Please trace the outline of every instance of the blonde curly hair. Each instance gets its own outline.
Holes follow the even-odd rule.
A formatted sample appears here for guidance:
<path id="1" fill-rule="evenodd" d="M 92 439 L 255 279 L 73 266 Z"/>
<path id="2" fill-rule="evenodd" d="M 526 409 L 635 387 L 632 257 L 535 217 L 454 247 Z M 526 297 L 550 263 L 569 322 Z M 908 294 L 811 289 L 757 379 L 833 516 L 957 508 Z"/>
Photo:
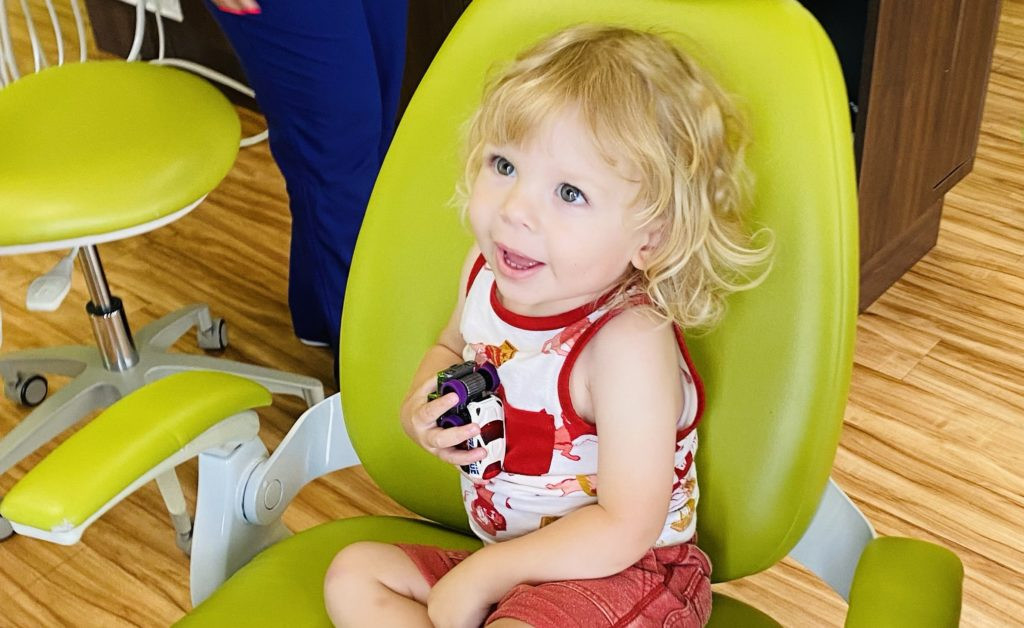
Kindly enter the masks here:
<path id="1" fill-rule="evenodd" d="M 742 220 L 750 177 L 742 158 L 748 141 L 742 120 L 732 102 L 709 75 L 661 35 L 618 27 L 581 25 L 561 31 L 524 51 L 486 86 L 480 107 L 468 123 L 466 170 L 456 196 L 464 212 L 473 182 L 480 169 L 485 143 L 522 145 L 550 115 L 569 106 L 578 107 L 604 160 L 620 171 L 641 174 L 636 228 L 658 225 L 660 236 L 643 270 L 630 268 L 617 287 L 617 300 L 645 292 L 655 313 L 686 328 L 710 328 L 724 315 L 727 294 L 759 285 L 769 270 L 773 235 L 764 228 L 752 234 Z"/>

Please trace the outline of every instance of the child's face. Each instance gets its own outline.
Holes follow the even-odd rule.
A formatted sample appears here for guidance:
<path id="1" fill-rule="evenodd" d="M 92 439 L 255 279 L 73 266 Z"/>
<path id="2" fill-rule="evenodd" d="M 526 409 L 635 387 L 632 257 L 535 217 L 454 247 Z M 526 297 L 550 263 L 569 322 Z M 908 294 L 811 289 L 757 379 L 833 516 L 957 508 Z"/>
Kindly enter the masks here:
<path id="1" fill-rule="evenodd" d="M 616 284 L 632 264 L 640 267 L 654 238 L 654 228 L 636 229 L 634 219 L 639 182 L 628 179 L 603 159 L 592 139 L 591 133 L 573 108 L 553 116 L 520 146 L 485 145 L 480 171 L 474 182 L 469 203 L 469 218 L 476 240 L 494 273 L 503 305 L 516 313 L 532 316 L 557 314 L 590 303 Z"/>

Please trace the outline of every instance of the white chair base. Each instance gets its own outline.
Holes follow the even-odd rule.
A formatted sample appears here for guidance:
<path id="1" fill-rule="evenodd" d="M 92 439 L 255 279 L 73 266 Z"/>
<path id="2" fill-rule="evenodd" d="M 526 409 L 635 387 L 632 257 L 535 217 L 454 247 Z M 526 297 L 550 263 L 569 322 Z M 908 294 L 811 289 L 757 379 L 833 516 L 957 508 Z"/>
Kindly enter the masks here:
<path id="1" fill-rule="evenodd" d="M 315 378 L 204 355 L 169 353 L 167 349 L 192 328 L 197 328 L 200 337 L 206 334 L 208 344 L 210 335 L 219 335 L 222 330 L 216 329 L 207 305 L 196 304 L 181 309 L 153 322 L 139 331 L 134 344 L 139 360 L 123 370 L 108 370 L 99 348 L 83 346 L 68 346 L 23 350 L 0 356 L 0 376 L 9 384 L 37 374 L 56 374 L 74 377 L 71 381 L 44 401 L 0 440 L 0 473 L 4 473 L 34 451 L 97 409 L 105 408 L 126 395 L 150 382 L 177 372 L 193 370 L 208 370 L 232 373 L 259 383 L 272 392 L 300 397 L 310 407 L 323 399 L 323 384 Z M 0 527 L 0 539 L 4 536 Z"/>
<path id="2" fill-rule="evenodd" d="M 193 607 L 203 601 L 229 577 L 262 550 L 292 534 L 279 520 L 289 504 L 302 487 L 311 481 L 330 472 L 360 464 L 347 433 L 340 405 L 340 396 L 336 394 L 307 410 L 296 422 L 274 452 L 268 456 L 262 442 L 256 438 L 233 450 L 211 449 L 199 454 L 199 485 L 190 569 L 190 590 Z"/>
<path id="3" fill-rule="evenodd" d="M 78 542 L 86 529 L 106 512 L 149 481 L 156 481 L 170 513 L 179 544 L 190 556 L 190 586 L 193 605 L 200 603 L 257 553 L 291 535 L 280 519 L 295 495 L 310 481 L 333 471 L 360 464 L 349 438 L 341 409 L 340 396 L 336 394 L 306 409 L 271 455 L 259 437 L 259 420 L 255 411 L 247 410 L 221 418 L 211 416 L 210 427 L 164 459 L 144 460 L 151 466 L 137 477 L 126 480 L 119 490 L 81 520 L 67 520 L 48 529 L 14 519 L 7 527 L 22 535 L 66 545 Z M 199 460 L 198 487 L 194 528 L 175 471 L 176 467 L 197 455 Z M 37 482 L 12 499 L 29 500 L 63 508 L 66 486 L 59 482 Z M 163 408 L 152 408 L 158 427 L 170 434 L 177 433 L 176 424 L 158 415 Z M 136 396 L 133 411 L 145 415 L 151 407 L 151 402 Z M 78 438 L 83 431 L 63 443 L 60 447 L 93 447 Z M 101 454 L 85 466 L 117 464 Z M 67 468 L 69 474 L 87 473 L 84 468 Z M 112 419 L 106 412 L 94 420 L 101 422 Z M 188 413 L 171 412 L 176 421 Z M 136 459 L 126 463 L 133 467 Z"/>

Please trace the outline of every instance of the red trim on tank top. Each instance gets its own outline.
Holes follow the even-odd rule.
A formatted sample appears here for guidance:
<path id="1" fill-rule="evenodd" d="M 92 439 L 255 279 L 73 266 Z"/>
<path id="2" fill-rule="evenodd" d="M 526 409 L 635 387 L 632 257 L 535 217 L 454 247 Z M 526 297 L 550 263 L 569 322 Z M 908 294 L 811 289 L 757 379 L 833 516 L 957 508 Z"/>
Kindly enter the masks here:
<path id="1" fill-rule="evenodd" d="M 579 416 L 572 403 L 569 383 L 572 369 L 583 349 L 592 337 L 610 320 L 625 310 L 625 308 L 617 308 L 604 314 L 588 327 L 575 342 L 564 362 L 558 376 L 557 389 L 563 416 L 563 421 L 572 439 L 585 434 L 596 434 L 596 426 Z M 685 364 L 693 381 L 697 395 L 697 408 L 694 419 L 688 426 L 677 431 L 677 442 L 685 437 L 696 428 L 702 418 L 705 404 L 705 394 L 703 384 L 694 366 L 686 346 L 682 330 L 677 325 L 673 325 L 674 333 Z"/>
<path id="2" fill-rule="evenodd" d="M 566 327 L 586 317 L 599 308 L 611 298 L 611 293 L 606 294 L 594 301 L 583 305 L 572 310 L 553 315 L 536 317 L 518 314 L 505 307 L 500 301 L 497 294 L 497 282 L 492 280 L 489 298 L 492 308 L 499 319 L 508 324 L 526 331 L 547 331 Z M 465 290 L 468 294 L 479 273 L 485 267 L 485 258 L 481 255 L 475 262 L 470 272 Z"/>
<path id="3" fill-rule="evenodd" d="M 697 395 L 697 407 L 694 419 L 687 427 L 677 431 L 677 442 L 685 437 L 697 427 L 703 417 L 705 405 L 705 392 L 703 383 L 694 365 L 685 342 L 684 334 L 682 330 L 677 324 L 673 326 L 678 345 L 686 365 L 695 387 Z"/>
<path id="4" fill-rule="evenodd" d="M 483 255 L 481 253 L 475 261 L 469 274 L 465 288 L 465 293 L 468 294 L 476 278 L 480 271 L 484 266 L 486 261 Z"/>
<path id="5" fill-rule="evenodd" d="M 583 305 L 572 310 L 548 316 L 529 316 L 516 313 L 506 308 L 500 301 L 497 294 L 497 285 L 496 280 L 492 285 L 490 293 L 490 302 L 494 311 L 502 321 L 523 330 L 530 331 L 548 331 L 566 327 L 586 317 L 599 308 L 610 298 L 611 294 L 606 294 L 594 301 Z"/>
<path id="6" fill-rule="evenodd" d="M 578 415 L 572 403 L 569 385 L 569 380 L 573 366 L 587 343 L 600 328 L 623 310 L 615 309 L 605 313 L 591 324 L 577 339 L 570 350 L 559 372 L 557 384 L 557 392 L 562 412 L 563 423 L 568 431 L 571 440 L 586 434 L 597 434 L 596 425 L 588 422 Z"/>

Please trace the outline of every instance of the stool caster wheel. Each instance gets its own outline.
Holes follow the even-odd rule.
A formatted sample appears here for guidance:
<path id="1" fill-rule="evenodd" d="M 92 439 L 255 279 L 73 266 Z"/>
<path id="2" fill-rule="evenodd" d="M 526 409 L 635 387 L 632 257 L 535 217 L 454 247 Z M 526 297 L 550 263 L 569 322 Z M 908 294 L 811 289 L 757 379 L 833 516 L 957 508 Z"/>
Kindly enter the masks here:
<path id="1" fill-rule="evenodd" d="M 205 350 L 218 351 L 224 350 L 229 345 L 227 322 L 222 318 L 218 317 L 212 319 L 212 326 L 206 330 L 197 330 L 197 342 L 199 347 Z"/>
<path id="2" fill-rule="evenodd" d="M 187 557 L 191 557 L 192 541 L 193 530 L 190 530 L 186 533 L 177 533 L 175 540 L 176 544 L 183 552 Z"/>
<path id="3" fill-rule="evenodd" d="M 5 395 L 14 402 L 24 406 L 31 407 L 37 406 L 44 401 L 48 393 L 48 383 L 45 377 L 38 374 L 24 375 L 20 373 L 14 381 L 5 380 L 4 389 Z"/>

